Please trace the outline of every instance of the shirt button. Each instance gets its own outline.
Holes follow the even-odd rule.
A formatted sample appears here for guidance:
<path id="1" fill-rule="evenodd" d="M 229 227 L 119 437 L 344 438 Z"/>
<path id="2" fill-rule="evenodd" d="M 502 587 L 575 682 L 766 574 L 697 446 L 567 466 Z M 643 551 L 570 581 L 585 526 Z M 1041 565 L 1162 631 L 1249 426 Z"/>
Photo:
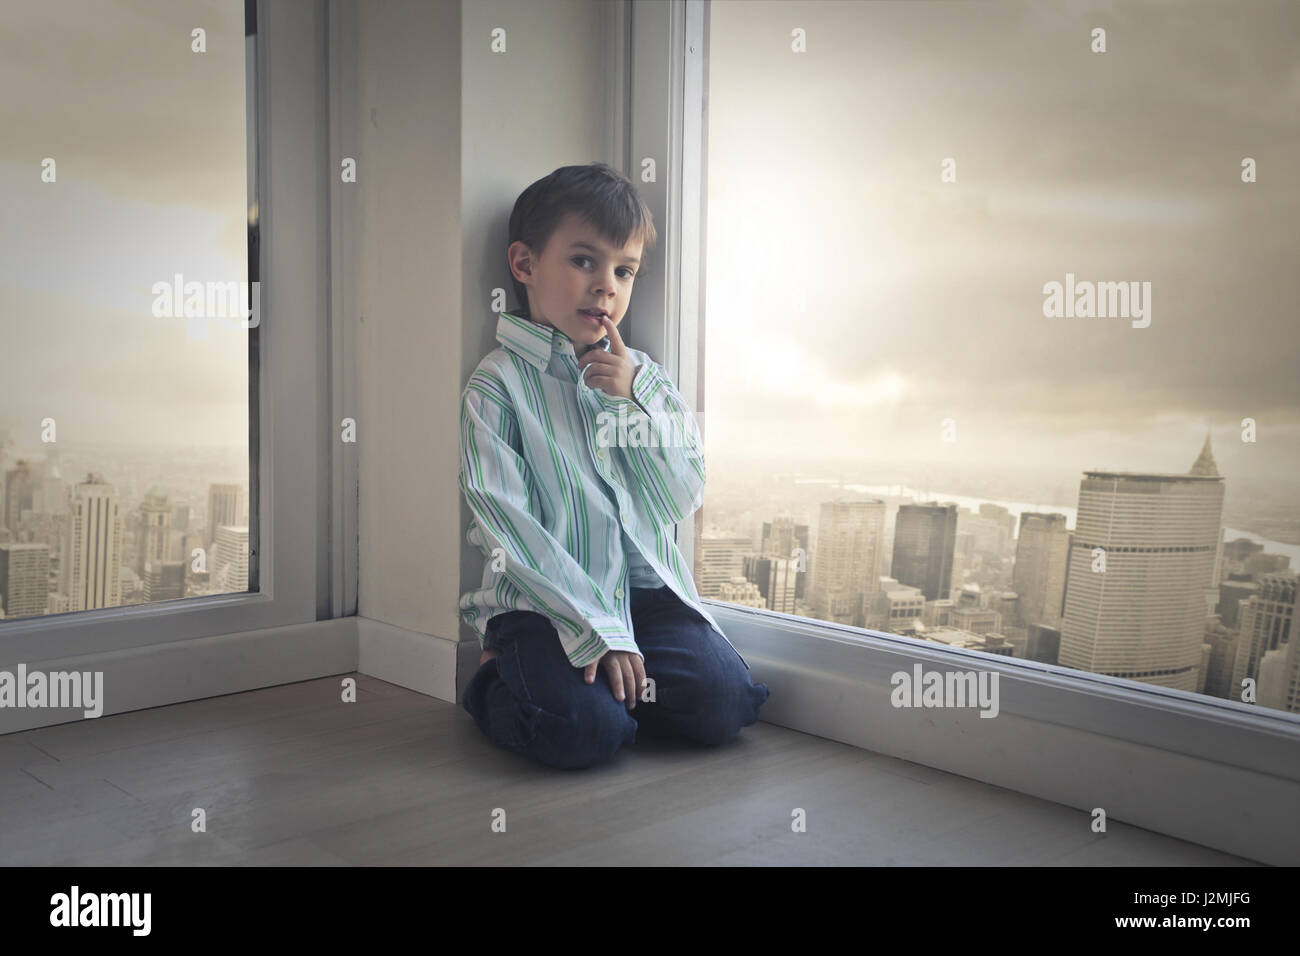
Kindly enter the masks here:
<path id="1" fill-rule="evenodd" d="M 606 456 L 605 450 L 602 448 L 597 451 L 597 457 L 603 460 Z"/>
<path id="2" fill-rule="evenodd" d="M 620 586 L 615 592 L 616 597 L 621 599 L 624 595 L 624 591 Z"/>

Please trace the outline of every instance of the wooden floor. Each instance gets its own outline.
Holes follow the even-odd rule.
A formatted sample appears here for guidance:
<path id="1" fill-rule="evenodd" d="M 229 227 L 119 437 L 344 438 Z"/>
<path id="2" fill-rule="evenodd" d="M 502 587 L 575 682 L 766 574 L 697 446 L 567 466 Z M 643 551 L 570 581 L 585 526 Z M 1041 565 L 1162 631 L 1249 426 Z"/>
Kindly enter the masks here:
<path id="1" fill-rule="evenodd" d="M 0 865 L 350 865 L 508 864 L 749 865 L 1255 865 L 1246 860 L 1112 821 L 1106 834 L 1092 834 L 1085 812 L 765 723 L 745 728 L 738 740 L 713 750 L 644 737 L 603 766 L 581 771 L 552 770 L 490 745 L 462 708 L 357 674 L 357 703 L 340 702 L 341 678 L 329 678 L 0 736 Z M 794 807 L 806 810 L 807 833 L 790 831 Z M 505 809 L 506 833 L 492 832 L 493 808 Z M 206 834 L 190 828 L 195 807 L 206 812 Z"/>

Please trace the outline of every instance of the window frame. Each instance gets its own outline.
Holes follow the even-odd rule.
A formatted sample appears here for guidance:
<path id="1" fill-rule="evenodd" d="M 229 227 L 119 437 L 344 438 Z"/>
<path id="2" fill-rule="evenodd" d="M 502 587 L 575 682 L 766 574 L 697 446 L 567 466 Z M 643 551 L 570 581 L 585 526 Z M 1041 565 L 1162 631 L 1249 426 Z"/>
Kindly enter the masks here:
<path id="1" fill-rule="evenodd" d="M 249 170 L 250 202 L 257 202 L 258 222 L 250 227 L 250 277 L 263 280 L 259 327 L 249 330 L 250 452 L 250 588 L 256 581 L 260 590 L 0 621 L 0 661 L 33 663 L 303 623 L 329 617 L 331 556 L 328 523 L 333 429 L 321 426 L 328 406 L 327 337 L 320 334 L 321 316 L 328 316 L 328 202 L 323 158 L 328 155 L 322 99 L 325 94 L 325 20 L 316 6 L 304 1 L 267 4 L 246 0 L 246 10 L 252 13 L 253 60 L 246 60 L 246 100 L 255 112 L 249 119 L 255 166 Z"/>
<path id="2" fill-rule="evenodd" d="M 761 719 L 1085 809 L 1101 804 L 1113 818 L 1262 860 L 1277 861 L 1300 859 L 1300 837 L 1284 838 L 1294 801 L 1300 797 L 1300 715 L 1023 660 L 705 599 L 711 614 L 773 691 Z M 638 347 L 665 355 L 665 365 L 692 408 L 704 408 L 703 370 L 707 146 L 708 0 L 668 5 L 633 0 L 628 128 L 632 174 L 640 156 L 662 156 L 682 188 L 643 189 L 661 226 L 666 264 L 651 307 L 662 307 L 663 321 L 637 324 Z M 983 720 L 974 709 L 929 709 L 903 720 L 890 703 L 891 675 L 920 664 L 927 670 L 974 670 L 999 674 L 1000 718 Z M 693 568 L 694 518 L 679 524 L 678 539 Z M 1222 814 L 1233 799 L 1251 803 L 1252 813 Z M 670 104 L 666 122 L 655 103 Z"/>

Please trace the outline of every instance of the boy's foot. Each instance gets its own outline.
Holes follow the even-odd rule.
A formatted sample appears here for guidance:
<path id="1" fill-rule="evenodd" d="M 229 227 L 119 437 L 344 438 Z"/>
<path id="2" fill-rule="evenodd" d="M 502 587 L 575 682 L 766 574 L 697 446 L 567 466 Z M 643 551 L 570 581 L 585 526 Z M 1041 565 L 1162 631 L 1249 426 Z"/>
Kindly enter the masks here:
<path id="1" fill-rule="evenodd" d="M 489 660 L 498 656 L 500 652 L 491 650 L 485 650 L 480 659 L 479 665 L 481 666 Z"/>

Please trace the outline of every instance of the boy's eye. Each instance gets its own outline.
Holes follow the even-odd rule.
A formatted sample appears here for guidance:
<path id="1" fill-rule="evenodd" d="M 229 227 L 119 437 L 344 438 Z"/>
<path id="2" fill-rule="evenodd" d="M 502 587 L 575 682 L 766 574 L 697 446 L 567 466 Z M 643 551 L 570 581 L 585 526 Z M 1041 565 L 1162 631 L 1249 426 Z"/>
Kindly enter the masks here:
<path id="1" fill-rule="evenodd" d="M 590 257 L 584 256 L 576 256 L 571 260 L 575 263 L 587 262 L 591 261 Z M 629 267 L 622 267 L 627 274 L 622 278 L 632 279 L 635 274 L 634 270 Z"/>

